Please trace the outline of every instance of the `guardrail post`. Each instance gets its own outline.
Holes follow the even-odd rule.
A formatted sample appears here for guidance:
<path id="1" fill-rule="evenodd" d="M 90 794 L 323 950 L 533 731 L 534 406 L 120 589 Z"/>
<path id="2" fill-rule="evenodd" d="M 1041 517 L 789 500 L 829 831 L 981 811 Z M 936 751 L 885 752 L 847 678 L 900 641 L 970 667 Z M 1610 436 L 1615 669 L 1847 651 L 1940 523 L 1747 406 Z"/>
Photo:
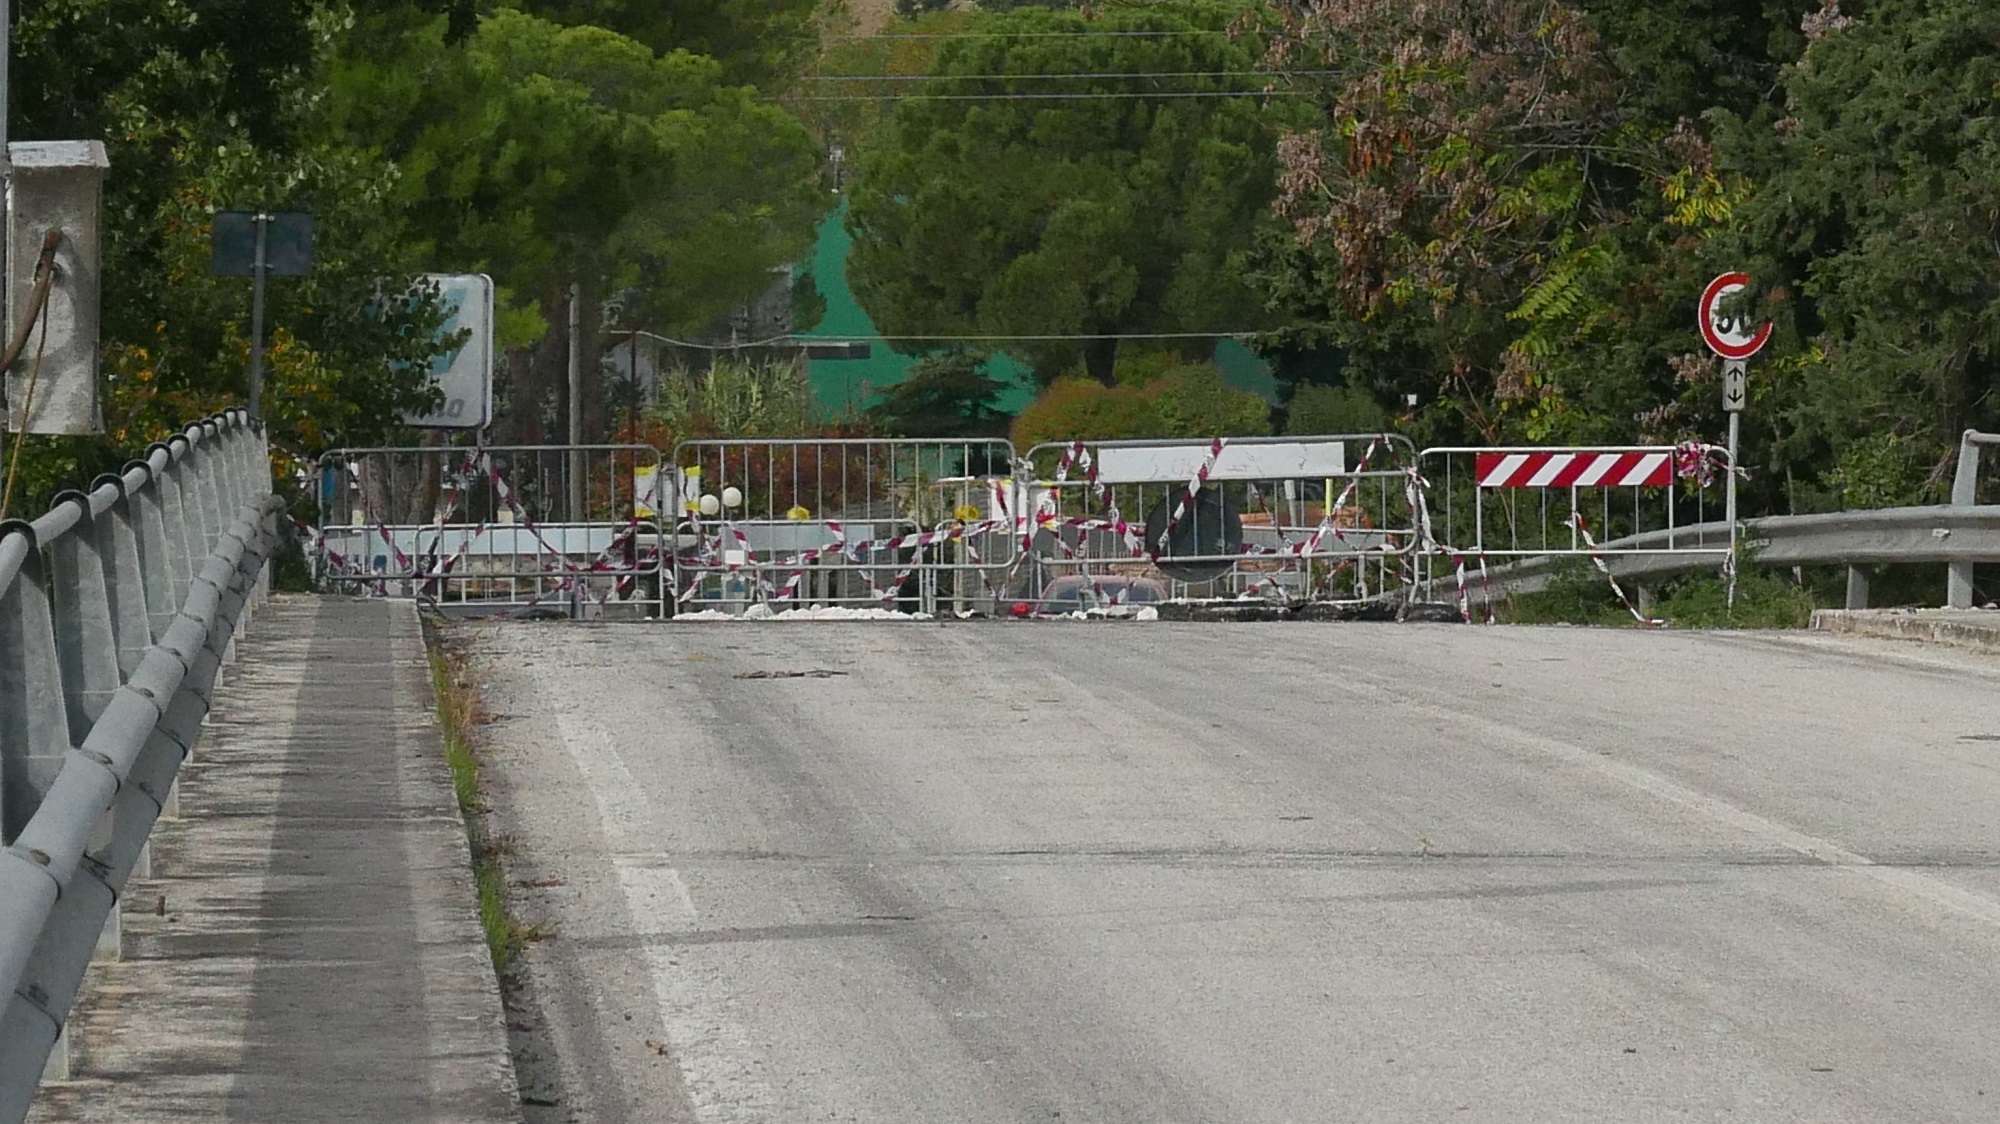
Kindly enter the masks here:
<path id="1" fill-rule="evenodd" d="M 118 490 L 118 500 L 94 522 L 99 557 L 102 561 L 114 637 L 116 644 L 116 661 L 121 680 L 136 671 L 153 639 L 132 500 L 121 476 L 107 475 L 95 482 L 94 491 L 108 487 Z"/>
<path id="2" fill-rule="evenodd" d="M 246 459 L 247 434 L 239 412 L 231 410 L 220 419 L 220 473 L 219 482 L 220 510 L 227 516 L 239 510 L 249 498 L 245 490 L 246 474 L 244 470 Z"/>
<path id="3" fill-rule="evenodd" d="M 2000 443 L 2000 435 L 1967 430 L 1962 435 L 1958 459 L 1951 496 L 1952 506 L 1971 506 L 1977 504 L 1977 486 L 1982 454 L 1981 446 Z M 1954 609 L 1967 609 L 1972 607 L 1974 596 L 1974 563 L 1970 561 L 1948 562 L 1947 606 Z"/>
<path id="4" fill-rule="evenodd" d="M 154 467 L 164 456 L 164 451 L 158 447 L 147 460 L 134 462 L 125 469 L 129 509 L 133 522 L 146 614 L 152 639 L 156 641 L 163 635 L 177 612 L 177 604 L 172 597 L 174 565 L 165 513 L 161 472 Z"/>
<path id="5" fill-rule="evenodd" d="M 0 844 L 11 843 L 39 807 L 41 797 L 72 745 L 42 554 L 27 524 L 11 521 L 0 525 L 0 551 L 25 549 L 18 574 L 0 597 L 0 652 L 9 653 L 0 663 Z"/>
<path id="6" fill-rule="evenodd" d="M 189 451 L 186 437 L 177 435 L 168 442 L 168 462 L 155 476 L 155 488 L 159 496 L 168 564 L 167 600 L 172 608 L 169 617 L 185 599 L 195 570 L 195 559 L 202 556 L 191 550 L 196 515 L 182 485 L 186 475 L 182 461 Z"/>
<path id="7" fill-rule="evenodd" d="M 187 472 L 184 500 L 191 496 L 198 515 L 199 536 L 197 542 L 190 543 L 190 557 L 197 573 L 224 527 L 215 485 L 218 460 L 212 421 L 190 426 L 191 446 L 185 465 Z"/>
<path id="8" fill-rule="evenodd" d="M 53 619 L 71 733 L 84 734 L 95 722 L 114 691 L 122 684 L 104 557 L 100 552 L 100 533 L 87 496 L 73 491 L 60 494 L 56 503 L 73 503 L 79 510 L 79 522 L 71 532 L 58 538 L 50 548 Z"/>
<path id="9" fill-rule="evenodd" d="M 44 1066 L 42 1081 L 68 1081 L 72 1077 L 69 1054 L 67 1027 L 60 1032 Z"/>
<path id="10" fill-rule="evenodd" d="M 1851 564 L 1847 569 L 1847 583 L 1845 605 L 1846 610 L 1862 610 L 1868 608 L 1870 579 L 1868 567 Z"/>

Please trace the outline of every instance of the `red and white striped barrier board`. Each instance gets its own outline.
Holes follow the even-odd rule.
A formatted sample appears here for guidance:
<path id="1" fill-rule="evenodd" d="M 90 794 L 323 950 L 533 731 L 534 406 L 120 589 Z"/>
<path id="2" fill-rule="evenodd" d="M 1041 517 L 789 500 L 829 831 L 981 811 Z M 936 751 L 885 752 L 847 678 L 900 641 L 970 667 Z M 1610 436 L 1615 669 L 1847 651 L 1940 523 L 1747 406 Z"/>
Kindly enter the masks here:
<path id="1" fill-rule="evenodd" d="M 1651 487 L 1666 487 L 1672 483 L 1674 472 L 1673 455 L 1665 451 L 1634 452 L 1483 452 L 1476 455 L 1476 473 L 1479 488 Z"/>

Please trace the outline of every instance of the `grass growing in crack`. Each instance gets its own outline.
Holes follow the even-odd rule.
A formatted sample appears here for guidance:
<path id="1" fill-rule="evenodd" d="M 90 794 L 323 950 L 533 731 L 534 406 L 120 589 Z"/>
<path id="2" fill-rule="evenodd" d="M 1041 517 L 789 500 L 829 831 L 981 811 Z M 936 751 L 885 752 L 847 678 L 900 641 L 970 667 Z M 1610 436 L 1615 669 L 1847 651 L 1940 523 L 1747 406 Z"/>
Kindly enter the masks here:
<path id="1" fill-rule="evenodd" d="M 471 740 L 471 732 L 481 721 L 477 696 L 463 674 L 463 661 L 447 648 L 434 625 L 427 621 L 425 629 L 430 667 L 443 736 L 445 757 L 451 773 L 453 789 L 466 826 L 480 919 L 495 970 L 504 987 L 509 982 L 509 970 L 525 945 L 548 935 L 542 925 L 522 925 L 507 909 L 505 856 L 511 849 L 506 839 L 493 835 L 485 823 L 487 808 L 482 798 L 479 760 Z"/>

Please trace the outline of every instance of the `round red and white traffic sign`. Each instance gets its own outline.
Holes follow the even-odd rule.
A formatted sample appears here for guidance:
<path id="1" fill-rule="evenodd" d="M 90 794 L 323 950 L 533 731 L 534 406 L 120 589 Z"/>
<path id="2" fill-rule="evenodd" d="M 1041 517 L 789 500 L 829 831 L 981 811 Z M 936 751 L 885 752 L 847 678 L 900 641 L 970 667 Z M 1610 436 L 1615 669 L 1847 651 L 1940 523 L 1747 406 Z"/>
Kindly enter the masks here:
<path id="1" fill-rule="evenodd" d="M 1749 274 L 1741 272 L 1730 272 L 1719 276 L 1709 283 L 1701 297 L 1698 319 L 1703 338 L 1712 351 L 1727 360 L 1739 361 L 1746 360 L 1762 349 L 1771 335 L 1772 325 L 1767 322 L 1753 329 L 1742 313 L 1722 311 L 1722 301 L 1746 290 L 1750 282 Z"/>

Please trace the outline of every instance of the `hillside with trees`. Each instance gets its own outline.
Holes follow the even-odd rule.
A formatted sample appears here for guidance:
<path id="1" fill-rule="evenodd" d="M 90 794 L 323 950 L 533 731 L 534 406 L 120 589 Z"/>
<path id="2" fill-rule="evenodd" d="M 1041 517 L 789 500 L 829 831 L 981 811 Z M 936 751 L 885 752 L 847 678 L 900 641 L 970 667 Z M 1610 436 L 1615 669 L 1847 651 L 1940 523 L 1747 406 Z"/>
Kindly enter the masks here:
<path id="1" fill-rule="evenodd" d="M 194 0 L 166 7 L 129 0 L 39 0 L 17 10 L 14 136 L 106 139 L 113 157 L 106 204 L 106 439 L 30 441 L 24 495 L 76 481 L 182 418 L 242 399 L 247 285 L 206 275 L 210 214 L 240 205 L 310 209 L 320 216 L 320 258 L 311 277 L 272 286 L 270 419 L 280 442 L 300 450 L 416 439 L 393 422 L 431 348 L 434 307 L 400 296 L 420 271 L 488 271 L 500 282 L 505 356 L 497 437 L 549 441 L 564 431 L 567 294 L 583 293 L 586 354 L 620 331 L 693 332 L 759 295 L 779 269 L 806 259 L 815 228 L 845 195 L 854 247 L 847 278 L 874 324 L 918 360 L 919 382 L 805 423 L 888 433 L 1054 432 L 1089 424 L 1095 437 L 1394 424 L 1422 442 L 1669 442 L 1720 434 L 1719 372 L 1694 331 L 1696 293 L 1724 268 L 1753 273 L 1752 311 L 1777 327 L 1752 369 L 1745 433 L 1746 512 L 1808 510 L 1938 499 L 1959 429 L 2000 427 L 2000 204 L 1994 199 L 2000 11 L 1979 0 L 1476 0 L 1457 3 L 1007 2 L 844 6 L 801 0 L 641 3 L 624 0 Z M 1215 345 L 1243 337 L 1270 362 L 1281 389 L 1263 418 L 1211 375 Z M 1046 397 L 1019 420 L 1003 416 L 977 358 L 995 353 L 1031 366 Z M 581 410 L 592 438 L 612 435 L 602 378 L 589 378 Z"/>

